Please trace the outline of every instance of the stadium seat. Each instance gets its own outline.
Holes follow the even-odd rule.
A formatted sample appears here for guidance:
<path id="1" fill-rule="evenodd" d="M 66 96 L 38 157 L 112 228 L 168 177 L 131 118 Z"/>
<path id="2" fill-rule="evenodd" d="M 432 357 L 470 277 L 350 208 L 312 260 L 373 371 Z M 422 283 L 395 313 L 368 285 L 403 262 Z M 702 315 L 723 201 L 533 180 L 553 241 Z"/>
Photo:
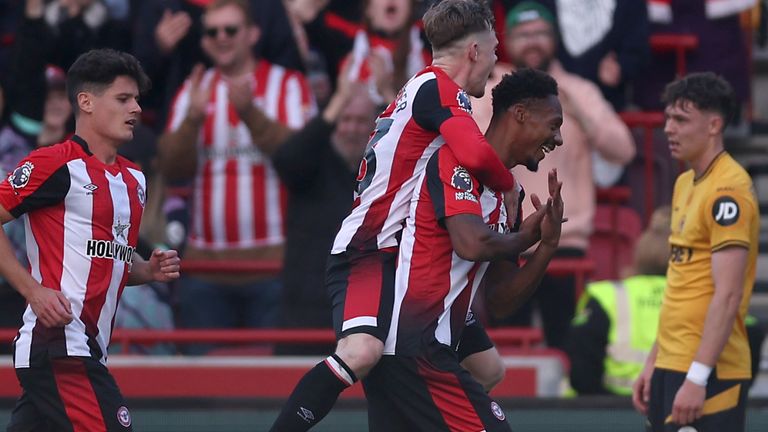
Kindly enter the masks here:
<path id="1" fill-rule="evenodd" d="M 594 223 L 594 230 L 590 240 L 588 255 L 596 264 L 592 274 L 592 280 L 616 279 L 620 277 L 621 270 L 632 263 L 634 245 L 642 230 L 642 222 L 638 213 L 630 207 L 598 204 L 596 211 Z"/>

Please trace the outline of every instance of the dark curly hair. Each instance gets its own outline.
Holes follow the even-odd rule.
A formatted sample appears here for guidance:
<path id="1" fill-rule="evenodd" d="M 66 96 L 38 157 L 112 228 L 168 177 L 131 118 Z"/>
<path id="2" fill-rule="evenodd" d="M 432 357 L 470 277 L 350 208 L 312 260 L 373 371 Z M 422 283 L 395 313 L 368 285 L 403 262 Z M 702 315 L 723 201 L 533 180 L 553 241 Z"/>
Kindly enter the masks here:
<path id="1" fill-rule="evenodd" d="M 151 83 L 137 59 L 130 54 L 110 49 L 95 49 L 80 55 L 67 72 L 66 84 L 68 97 L 73 107 L 77 107 L 77 94 L 83 91 L 88 91 L 96 93 L 102 92 L 115 81 L 118 76 L 126 76 L 135 80 L 141 93 L 146 92 L 150 87 Z"/>
<path id="2" fill-rule="evenodd" d="M 493 114 L 501 113 L 517 103 L 526 103 L 532 100 L 546 99 L 549 95 L 558 96 L 558 89 L 556 81 L 550 76 L 544 72 L 535 69 L 525 68 L 521 68 L 514 72 L 503 76 L 499 84 L 494 87 L 492 91 Z"/>
<path id="3" fill-rule="evenodd" d="M 423 20 L 425 33 L 434 51 L 446 48 L 454 42 L 474 33 L 493 29 L 495 22 L 493 14 L 486 3 L 481 0 L 444 0 L 432 6 L 424 15 Z"/>
<path id="4" fill-rule="evenodd" d="M 719 113 L 722 117 L 725 125 L 731 123 L 737 108 L 737 104 L 732 86 L 723 78 L 711 72 L 690 74 L 667 85 L 661 99 L 665 105 L 673 105 L 681 101 L 691 101 L 699 110 Z"/>

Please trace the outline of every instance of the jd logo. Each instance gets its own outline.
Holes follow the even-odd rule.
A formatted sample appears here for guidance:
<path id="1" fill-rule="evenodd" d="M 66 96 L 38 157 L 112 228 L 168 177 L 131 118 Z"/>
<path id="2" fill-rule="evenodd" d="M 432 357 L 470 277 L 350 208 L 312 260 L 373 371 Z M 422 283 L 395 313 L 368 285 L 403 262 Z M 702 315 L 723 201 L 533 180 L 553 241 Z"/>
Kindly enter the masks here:
<path id="1" fill-rule="evenodd" d="M 729 196 L 724 196 L 717 199 L 714 204 L 712 210 L 712 215 L 716 222 L 722 226 L 730 226 L 737 222 L 739 217 L 739 207 L 735 200 Z"/>

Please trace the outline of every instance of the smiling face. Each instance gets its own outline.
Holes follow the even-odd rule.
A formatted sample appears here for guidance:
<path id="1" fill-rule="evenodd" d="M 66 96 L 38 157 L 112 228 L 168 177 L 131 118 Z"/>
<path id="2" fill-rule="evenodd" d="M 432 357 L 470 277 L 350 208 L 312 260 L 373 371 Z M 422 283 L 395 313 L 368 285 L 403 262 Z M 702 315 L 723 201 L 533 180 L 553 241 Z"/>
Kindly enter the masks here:
<path id="1" fill-rule="evenodd" d="M 665 107 L 665 123 L 664 132 L 668 139 L 669 149 L 672 157 L 681 161 L 691 162 L 700 158 L 706 151 L 711 138 L 722 132 L 722 118 L 719 114 L 699 110 L 693 102 L 681 99 Z"/>
<path id="2" fill-rule="evenodd" d="M 85 90 L 78 95 L 78 100 L 81 105 L 81 109 L 91 116 L 90 120 L 102 137 L 111 142 L 122 143 L 132 140 L 134 128 L 138 122 L 142 110 L 138 103 L 139 91 L 136 81 L 128 76 L 118 76 L 111 84 L 98 90 L 89 91 Z"/>
<path id="3" fill-rule="evenodd" d="M 527 67 L 540 70 L 548 70 L 550 64 L 554 56 L 555 50 L 555 40 L 553 28 L 548 22 L 542 19 L 539 19 L 520 24 L 508 30 L 505 43 L 507 53 L 514 64 L 518 67 Z"/>
<path id="4" fill-rule="evenodd" d="M 410 0 L 369 0 L 366 10 L 366 16 L 373 30 L 382 32 L 389 35 L 392 35 L 405 28 L 410 18 L 412 5 Z"/>
<path id="5" fill-rule="evenodd" d="M 511 154 L 515 160 L 524 165 L 531 171 L 537 171 L 540 162 L 546 155 L 557 147 L 563 144 L 560 128 L 563 121 L 562 109 L 558 97 L 551 95 L 544 99 L 530 102 L 524 106 L 520 104 L 515 105 L 508 110 L 518 119 L 522 118 L 520 132 L 514 139 L 510 139 Z"/>
<path id="6" fill-rule="evenodd" d="M 252 58 L 252 47 L 259 39 L 259 31 L 257 27 L 249 25 L 242 9 L 232 3 L 219 8 L 207 11 L 203 16 L 203 35 L 201 46 L 214 65 L 224 70 L 236 70 Z"/>

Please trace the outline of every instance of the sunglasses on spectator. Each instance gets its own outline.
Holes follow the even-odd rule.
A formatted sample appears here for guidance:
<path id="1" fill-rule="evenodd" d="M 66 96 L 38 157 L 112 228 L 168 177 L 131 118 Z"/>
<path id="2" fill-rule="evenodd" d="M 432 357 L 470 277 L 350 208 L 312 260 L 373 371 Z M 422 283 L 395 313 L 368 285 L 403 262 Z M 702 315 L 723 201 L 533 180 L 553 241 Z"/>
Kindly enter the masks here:
<path id="1" fill-rule="evenodd" d="M 229 26 L 217 27 L 209 27 L 204 29 L 204 35 L 209 38 L 213 39 L 217 38 L 220 31 L 223 31 L 227 37 L 234 37 L 239 31 L 241 27 L 233 25 L 227 25 Z"/>

